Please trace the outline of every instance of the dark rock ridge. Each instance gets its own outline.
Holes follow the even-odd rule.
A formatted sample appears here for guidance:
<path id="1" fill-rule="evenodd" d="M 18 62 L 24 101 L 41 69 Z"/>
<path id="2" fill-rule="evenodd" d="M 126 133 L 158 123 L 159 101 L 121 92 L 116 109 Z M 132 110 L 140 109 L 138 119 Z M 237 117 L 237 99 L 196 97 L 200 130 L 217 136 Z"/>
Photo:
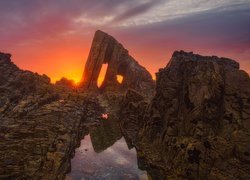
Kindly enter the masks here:
<path id="1" fill-rule="evenodd" d="M 250 79 L 247 73 L 239 69 L 239 64 L 236 62 L 227 58 L 209 57 L 197 55 L 181 51 L 174 53 L 168 65 L 157 73 L 156 92 L 155 96 L 148 106 L 145 106 L 141 96 L 130 92 L 130 96 L 135 98 L 126 98 L 122 111 L 133 121 L 130 121 L 124 117 L 121 123 L 123 131 L 128 134 L 133 144 L 137 149 L 138 155 L 144 158 L 148 164 L 162 170 L 162 174 L 171 179 L 250 179 L 250 135 L 249 131 L 250 113 Z M 144 115 L 140 115 L 142 111 L 145 111 Z"/>
<path id="2" fill-rule="evenodd" d="M 63 92 L 55 86 L 50 84 L 50 80 L 46 75 L 41 76 L 28 71 L 21 70 L 11 62 L 9 54 L 0 53 L 0 146 L 0 179 L 64 179 L 65 174 L 70 170 L 70 160 L 74 153 L 75 148 L 78 146 L 83 134 L 87 134 L 89 125 L 96 124 L 101 115 L 102 109 L 99 105 L 97 99 L 81 94 L 74 94 L 70 92 Z"/>
<path id="3" fill-rule="evenodd" d="M 85 89 L 97 89 L 97 82 L 101 68 L 103 64 L 108 64 L 105 78 L 102 84 L 101 89 L 114 89 L 118 87 L 121 87 L 125 89 L 130 88 L 143 92 L 152 91 L 154 86 L 154 82 L 149 72 L 137 62 L 134 58 L 129 55 L 127 50 L 116 40 L 111 36 L 103 32 L 98 30 L 95 34 L 92 45 L 85 67 L 83 75 L 82 82 L 81 86 Z M 117 80 L 117 75 L 123 76 L 123 80 L 120 85 Z"/>
<path id="4" fill-rule="evenodd" d="M 9 109 L 11 109 L 24 97 L 30 95 L 44 95 L 43 98 L 39 99 L 40 103 L 43 103 L 43 101 L 46 101 L 45 98 L 52 99 L 54 99 L 56 95 L 53 91 L 52 87 L 50 83 L 50 79 L 45 75 L 41 76 L 35 73 L 29 72 L 31 71 L 26 71 L 20 70 L 17 66 L 13 64 L 10 59 L 11 55 L 9 54 L 0 53 L 0 108 L 0 112 L 1 114 L 6 112 L 7 113 Z"/>
<path id="5" fill-rule="evenodd" d="M 76 87 L 76 85 L 74 81 L 66 78 L 64 77 L 62 78 L 58 81 L 56 81 L 55 85 L 59 86 L 63 88 L 73 89 L 72 88 L 72 87 Z"/>
<path id="6" fill-rule="evenodd" d="M 128 146 L 132 148 L 135 140 L 138 135 L 138 133 L 143 126 L 144 124 L 143 118 L 146 112 L 146 109 L 148 105 L 148 102 L 146 102 L 143 96 L 139 93 L 133 90 L 129 89 L 121 102 L 120 118 L 121 122 L 120 123 L 122 128 L 121 129 L 127 142 Z"/>

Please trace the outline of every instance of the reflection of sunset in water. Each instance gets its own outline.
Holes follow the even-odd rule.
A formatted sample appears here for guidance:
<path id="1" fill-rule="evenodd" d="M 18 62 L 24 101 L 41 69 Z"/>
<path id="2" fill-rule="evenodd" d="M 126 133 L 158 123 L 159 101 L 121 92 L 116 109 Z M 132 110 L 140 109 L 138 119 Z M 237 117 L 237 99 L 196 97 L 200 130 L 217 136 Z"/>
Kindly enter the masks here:
<path id="1" fill-rule="evenodd" d="M 108 119 L 108 114 L 106 113 L 107 114 L 102 114 L 102 119 Z"/>
<path id="2" fill-rule="evenodd" d="M 81 146 L 76 150 L 75 157 L 71 161 L 71 172 L 67 176 L 68 179 L 72 178 L 73 179 L 89 178 L 96 179 L 94 178 L 105 179 L 111 179 L 115 177 L 123 179 L 139 179 L 137 178 L 143 179 L 147 179 L 147 175 L 145 171 L 138 170 L 137 163 L 136 151 L 134 148 L 130 150 L 128 148 L 125 140 L 123 137 L 117 141 L 111 146 L 99 153 L 95 153 L 91 140 L 90 135 L 86 135 L 81 142 Z"/>

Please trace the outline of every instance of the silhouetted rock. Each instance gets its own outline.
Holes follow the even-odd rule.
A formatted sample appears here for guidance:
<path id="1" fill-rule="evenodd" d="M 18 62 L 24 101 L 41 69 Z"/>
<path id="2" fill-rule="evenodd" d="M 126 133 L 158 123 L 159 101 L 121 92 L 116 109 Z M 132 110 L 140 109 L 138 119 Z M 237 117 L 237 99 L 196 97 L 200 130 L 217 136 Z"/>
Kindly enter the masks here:
<path id="1" fill-rule="evenodd" d="M 174 179 L 183 178 L 194 179 L 249 179 L 250 175 L 249 171 L 250 167 L 250 135 L 249 131 L 250 111 L 250 79 L 247 73 L 239 69 L 239 64 L 236 62 L 227 58 L 209 57 L 197 55 L 181 51 L 175 53 L 166 67 L 157 73 L 156 94 L 144 115 L 144 122 L 133 142 L 139 152 L 146 160 L 150 164 L 163 170 L 168 179 Z M 137 112 L 130 108 L 136 117 L 138 117 Z M 129 127 L 128 134 L 130 129 L 135 129 L 139 127 Z M 122 129 L 126 132 L 126 126 Z"/>
<path id="2" fill-rule="evenodd" d="M 62 78 L 58 81 L 56 81 L 55 85 L 69 89 L 71 89 L 76 86 L 75 82 L 72 80 L 68 79 L 64 77 Z"/>
<path id="3" fill-rule="evenodd" d="M 57 80 L 55 84 L 55 88 L 59 94 L 59 91 L 61 95 L 64 94 L 66 95 L 70 93 L 68 92 L 73 93 L 73 92 L 77 93 L 78 92 L 78 88 L 76 82 L 75 84 L 74 80 L 73 80 L 68 79 L 64 77 L 62 78 L 58 81 Z"/>
<path id="4" fill-rule="evenodd" d="M 97 89 L 97 82 L 100 71 L 103 64 L 108 64 L 106 75 L 103 83 L 102 84 L 101 89 L 115 89 L 118 87 L 128 88 L 132 88 L 142 92 L 143 93 L 148 93 L 147 91 L 153 92 L 154 83 L 150 74 L 145 68 L 138 64 L 138 63 L 134 58 L 129 55 L 127 50 L 118 42 L 111 36 L 103 32 L 98 30 L 95 34 L 89 56 L 85 65 L 82 81 L 82 87 L 86 89 Z M 117 75 L 123 75 L 123 80 L 120 85 L 117 80 Z"/>

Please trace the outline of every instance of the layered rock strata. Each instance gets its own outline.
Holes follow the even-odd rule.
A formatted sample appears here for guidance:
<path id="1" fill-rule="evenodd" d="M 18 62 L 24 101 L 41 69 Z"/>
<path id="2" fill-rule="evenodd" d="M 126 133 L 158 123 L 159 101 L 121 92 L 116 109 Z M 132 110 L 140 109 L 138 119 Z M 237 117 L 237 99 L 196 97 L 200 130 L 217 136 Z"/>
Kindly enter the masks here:
<path id="1" fill-rule="evenodd" d="M 88 133 L 88 126 L 92 124 L 98 124 L 98 118 L 100 118 L 102 110 L 99 106 L 96 99 L 84 97 L 70 93 L 61 97 L 61 92 L 58 92 L 56 87 L 49 83 L 50 81 L 48 77 L 21 70 L 11 62 L 9 54 L 0 53 L 0 145 L 0 179 L 63 179 L 65 175 L 70 169 L 70 160 L 74 153 L 75 148 L 79 145 L 80 140 L 84 134 Z"/>
<path id="2" fill-rule="evenodd" d="M 250 175 L 249 171 L 250 167 L 250 135 L 249 131 L 250 111 L 250 79 L 247 73 L 239 69 L 239 64 L 231 59 L 223 58 L 202 56 L 181 51 L 174 53 L 168 65 L 157 73 L 156 95 L 147 107 L 143 108 L 144 116 L 138 116 L 139 112 L 133 107 L 141 104 L 143 100 L 136 98 L 130 102 L 130 106 L 127 106 L 127 114 L 133 113 L 129 116 L 134 118 L 132 126 L 123 126 L 128 124 L 125 120 L 122 124 L 123 131 L 128 133 L 139 153 L 149 164 L 162 170 L 167 178 L 174 179 L 184 178 L 191 179 L 249 179 Z M 129 131 L 140 128 L 136 134 Z"/>

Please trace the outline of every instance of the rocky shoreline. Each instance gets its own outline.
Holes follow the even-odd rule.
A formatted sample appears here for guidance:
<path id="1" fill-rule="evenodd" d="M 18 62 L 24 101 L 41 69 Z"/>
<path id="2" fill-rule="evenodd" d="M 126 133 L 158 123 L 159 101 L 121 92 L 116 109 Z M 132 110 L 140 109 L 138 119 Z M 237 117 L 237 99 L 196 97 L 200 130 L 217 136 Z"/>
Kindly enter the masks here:
<path id="1" fill-rule="evenodd" d="M 2 73 L 0 75 L 1 82 L 0 119 L 0 150 L 0 179 L 63 179 L 65 175 L 70 169 L 70 159 L 73 157 L 75 148 L 77 147 L 84 134 L 88 134 L 88 126 L 98 125 L 102 110 L 94 96 L 90 97 L 83 93 L 77 94 L 73 91 L 63 92 L 54 85 L 50 84 L 48 78 L 44 76 L 40 76 L 31 72 L 21 70 L 12 63 L 10 59 L 10 55 L 1 53 L 0 56 L 0 69 Z"/>
<path id="2" fill-rule="evenodd" d="M 70 169 L 70 160 L 74 155 L 74 151 L 85 134 L 88 134 L 89 127 L 101 125 L 102 114 L 108 114 L 120 122 L 121 130 L 130 148 L 135 147 L 137 151 L 139 168 L 146 170 L 155 179 L 250 179 L 250 157 L 250 79 L 247 73 L 239 69 L 239 65 L 236 61 L 225 58 L 202 56 L 182 51 L 176 51 L 166 67 L 159 70 L 155 84 L 147 70 L 137 63 L 123 46 L 111 36 L 100 31 L 97 31 L 93 42 L 91 51 L 85 68 L 84 77 L 79 87 L 72 86 L 73 82 L 64 78 L 53 85 L 47 76 L 21 70 L 12 62 L 10 54 L 0 53 L 0 172 L 0 179 L 64 179 L 66 174 Z M 108 76 L 99 90 L 96 81 L 103 63 L 109 63 Z M 116 75 L 124 75 L 124 80 L 120 85 L 117 81 Z M 96 146 L 97 151 L 101 148 Z"/>
<path id="3" fill-rule="evenodd" d="M 122 119 L 121 126 L 125 133 L 137 150 L 149 165 L 154 166 L 161 170 L 167 179 L 249 179 L 250 157 L 249 155 L 250 149 L 249 123 L 250 119 L 250 79 L 248 74 L 240 70 L 237 62 L 225 58 L 207 57 L 181 51 L 174 53 L 168 65 L 157 73 L 156 94 L 152 101 L 146 105 L 142 97 L 135 92 L 127 98 L 123 112 L 129 116 Z"/>

